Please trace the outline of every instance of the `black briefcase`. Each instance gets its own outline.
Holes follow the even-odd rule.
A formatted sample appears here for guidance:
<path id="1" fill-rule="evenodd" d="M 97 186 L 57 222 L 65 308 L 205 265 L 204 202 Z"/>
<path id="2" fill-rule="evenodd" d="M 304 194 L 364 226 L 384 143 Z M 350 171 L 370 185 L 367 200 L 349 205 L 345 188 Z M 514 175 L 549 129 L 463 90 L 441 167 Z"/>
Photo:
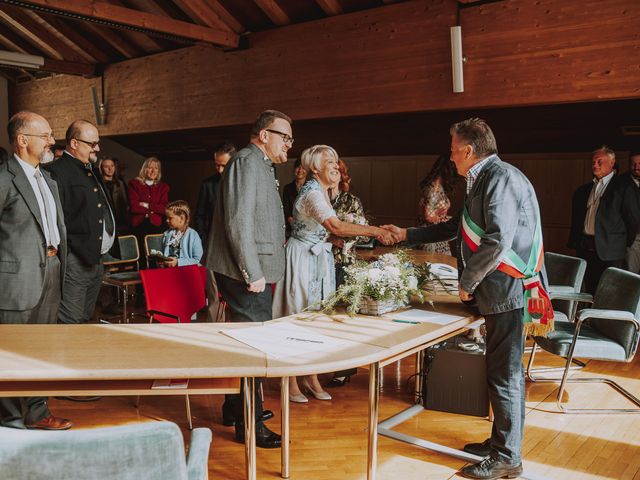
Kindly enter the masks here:
<path id="1" fill-rule="evenodd" d="M 489 415 L 489 405 L 484 348 L 484 344 L 476 344 L 464 337 L 460 339 L 456 338 L 429 348 L 424 356 L 423 374 L 423 404 L 426 409 L 484 417 Z M 461 345 L 467 349 L 462 350 Z"/>

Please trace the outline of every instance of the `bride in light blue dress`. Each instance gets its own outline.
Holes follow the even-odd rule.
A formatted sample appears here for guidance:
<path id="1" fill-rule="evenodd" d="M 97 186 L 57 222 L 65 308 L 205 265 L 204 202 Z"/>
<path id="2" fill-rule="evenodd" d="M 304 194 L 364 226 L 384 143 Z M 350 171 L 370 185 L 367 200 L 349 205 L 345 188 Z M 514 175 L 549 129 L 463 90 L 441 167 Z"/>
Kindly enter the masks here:
<path id="1" fill-rule="evenodd" d="M 338 156 L 334 148 L 324 145 L 316 145 L 305 150 L 301 156 L 302 167 L 308 172 L 307 181 L 300 190 L 294 204 L 293 212 L 292 233 L 286 247 L 286 263 L 285 276 L 276 286 L 273 303 L 273 317 L 277 318 L 298 313 L 308 307 L 318 307 L 321 301 L 329 297 L 335 290 L 335 267 L 332 252 L 332 244 L 327 241 L 329 234 L 341 237 L 362 236 L 375 237 L 383 241 L 389 232 L 378 227 L 354 224 L 340 221 L 331 206 L 327 190 L 340 175 L 338 168 Z M 303 384 L 314 397 L 321 400 L 331 400 L 330 395 L 323 390 L 315 374 L 303 378 Z M 290 377 L 290 401 L 305 403 L 309 400 L 300 390 L 295 377 Z"/>

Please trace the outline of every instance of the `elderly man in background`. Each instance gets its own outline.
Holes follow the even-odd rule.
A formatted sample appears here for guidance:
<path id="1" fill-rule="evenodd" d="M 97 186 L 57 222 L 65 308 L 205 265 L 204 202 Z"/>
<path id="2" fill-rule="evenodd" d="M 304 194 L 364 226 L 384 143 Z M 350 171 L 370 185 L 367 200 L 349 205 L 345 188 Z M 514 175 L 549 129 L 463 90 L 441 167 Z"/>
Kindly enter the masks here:
<path id="1" fill-rule="evenodd" d="M 53 159 L 51 148 L 54 142 L 50 126 L 46 119 L 34 113 L 23 111 L 16 114 L 8 121 L 8 133 L 14 152 L 13 156 L 0 162 L 0 324 L 54 324 L 57 320 L 65 265 L 66 231 L 58 189 L 48 172 L 41 170 L 40 165 Z M 71 421 L 53 416 L 49 410 L 46 397 L 0 398 L 0 424 L 7 427 L 54 430 L 65 430 L 72 426 Z"/>
<path id="2" fill-rule="evenodd" d="M 593 180 L 579 187 L 573 195 L 570 233 L 568 247 L 576 250 L 577 256 L 586 260 L 585 284 L 587 292 L 594 294 L 601 276 L 608 267 L 625 268 L 627 248 L 636 233 L 628 234 L 633 228 L 630 205 L 625 205 L 623 197 L 623 185 L 616 176 L 615 165 L 616 161 L 615 152 L 607 146 L 603 146 L 592 153 L 592 164 Z"/>
<path id="3" fill-rule="evenodd" d="M 98 130 L 92 123 L 82 120 L 76 120 L 68 128 L 66 134 L 66 150 L 61 158 L 46 166 L 58 184 L 60 195 L 68 232 L 68 245 L 69 249 L 62 300 L 58 322 L 68 324 L 88 323 L 93 314 L 101 285 L 103 274 L 102 255 L 113 249 L 110 253 L 118 258 L 119 254 L 114 214 L 99 169 L 94 167 L 100 147 L 100 140 Z"/>
<path id="4" fill-rule="evenodd" d="M 483 442 L 465 445 L 464 451 L 483 457 L 481 462 L 463 468 L 460 473 L 467 478 L 487 480 L 518 477 L 522 472 L 522 443 L 525 415 L 525 393 L 522 361 L 525 333 L 543 335 L 553 326 L 553 311 L 543 286 L 541 267 L 543 258 L 540 212 L 534 188 L 524 174 L 498 157 L 496 141 L 491 128 L 482 119 L 473 118 L 454 124 L 451 128 L 451 159 L 460 175 L 466 177 L 467 191 L 463 213 L 446 222 L 422 227 L 404 229 L 393 226 L 387 226 L 395 235 L 395 240 L 416 244 L 449 240 L 457 234 L 458 247 L 459 295 L 462 301 L 475 304 L 486 321 L 486 363 L 489 394 L 494 416 L 491 436 Z"/>
<path id="5" fill-rule="evenodd" d="M 275 110 L 268 110 L 261 113 L 252 126 L 249 145 L 236 153 L 229 163 L 222 178 L 208 248 L 216 254 L 207 256 L 206 266 L 214 271 L 218 287 L 228 307 L 232 322 L 262 322 L 272 319 L 272 290 L 270 285 L 283 278 L 285 267 L 285 222 L 274 165 L 287 162 L 287 153 L 293 143 L 291 120 L 287 115 Z M 235 424 L 235 433 L 237 441 L 244 441 L 244 422 L 240 395 L 229 395 L 223 406 L 223 419 L 225 424 Z M 256 394 L 256 444 L 263 448 L 278 448 L 281 444 L 281 437 L 265 427 L 262 420 L 273 415 L 263 412 L 261 399 Z M 256 379 L 256 393 L 260 382 Z"/>

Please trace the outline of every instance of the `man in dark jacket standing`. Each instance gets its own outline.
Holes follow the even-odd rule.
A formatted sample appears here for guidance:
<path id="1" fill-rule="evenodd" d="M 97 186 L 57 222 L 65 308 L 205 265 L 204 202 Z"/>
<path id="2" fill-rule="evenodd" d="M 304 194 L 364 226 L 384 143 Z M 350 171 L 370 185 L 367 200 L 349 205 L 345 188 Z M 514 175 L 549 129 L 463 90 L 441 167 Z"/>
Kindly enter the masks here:
<path id="1" fill-rule="evenodd" d="M 631 224 L 631 205 L 625 205 L 623 198 L 623 186 L 615 171 L 615 152 L 605 145 L 593 152 L 592 163 L 593 180 L 579 187 L 573 195 L 571 225 L 568 247 L 576 250 L 577 256 L 586 260 L 585 284 L 587 292 L 594 294 L 601 276 L 608 267 L 626 268 L 626 247 L 631 244 L 632 238 L 628 236 L 628 231 L 633 228 Z"/>
<path id="2" fill-rule="evenodd" d="M 58 186 L 68 233 L 68 254 L 66 271 L 59 314 L 59 323 L 73 324 L 87 323 L 92 316 L 100 289 L 103 273 L 102 256 L 115 246 L 114 256 L 119 256 L 113 211 L 108 199 L 100 173 L 93 165 L 97 160 L 100 140 L 97 128 L 89 122 L 78 119 L 70 125 L 66 133 L 66 149 L 62 157 L 47 166 Z"/>
<path id="3" fill-rule="evenodd" d="M 410 244 L 429 243 L 458 238 L 459 297 L 464 302 L 474 304 L 486 320 L 486 364 L 489 395 L 494 417 L 491 435 L 484 442 L 465 445 L 464 450 L 484 458 L 481 462 L 462 468 L 461 473 L 466 478 L 488 480 L 518 477 L 522 472 L 522 442 L 525 419 L 525 393 L 522 361 L 525 334 L 543 335 L 553 326 L 553 313 L 544 286 L 542 235 L 539 206 L 533 186 L 521 171 L 498 158 L 496 140 L 490 127 L 481 119 L 473 118 L 454 124 L 451 128 L 451 158 L 459 175 L 466 177 L 467 191 L 463 213 L 446 222 L 423 227 L 404 229 L 393 226 L 384 226 L 393 232 L 396 241 L 406 241 Z"/>
<path id="4" fill-rule="evenodd" d="M 204 180 L 201 186 L 198 199 L 195 217 L 195 229 L 201 237 L 203 245 L 207 245 L 207 238 L 210 232 L 220 181 L 226 165 L 236 152 L 235 146 L 229 142 L 224 142 L 215 149 L 213 157 L 215 173 Z"/>

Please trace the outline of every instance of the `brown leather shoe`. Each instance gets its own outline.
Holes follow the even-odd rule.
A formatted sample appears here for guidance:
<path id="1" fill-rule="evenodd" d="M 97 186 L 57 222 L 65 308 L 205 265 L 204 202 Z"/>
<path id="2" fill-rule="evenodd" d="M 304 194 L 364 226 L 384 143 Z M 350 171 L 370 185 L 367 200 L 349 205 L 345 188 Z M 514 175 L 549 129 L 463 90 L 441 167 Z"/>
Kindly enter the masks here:
<path id="1" fill-rule="evenodd" d="M 50 414 L 49 416 L 34 423 L 25 425 L 27 429 L 57 430 L 67 430 L 73 426 L 72 422 L 66 419 L 56 417 Z"/>

